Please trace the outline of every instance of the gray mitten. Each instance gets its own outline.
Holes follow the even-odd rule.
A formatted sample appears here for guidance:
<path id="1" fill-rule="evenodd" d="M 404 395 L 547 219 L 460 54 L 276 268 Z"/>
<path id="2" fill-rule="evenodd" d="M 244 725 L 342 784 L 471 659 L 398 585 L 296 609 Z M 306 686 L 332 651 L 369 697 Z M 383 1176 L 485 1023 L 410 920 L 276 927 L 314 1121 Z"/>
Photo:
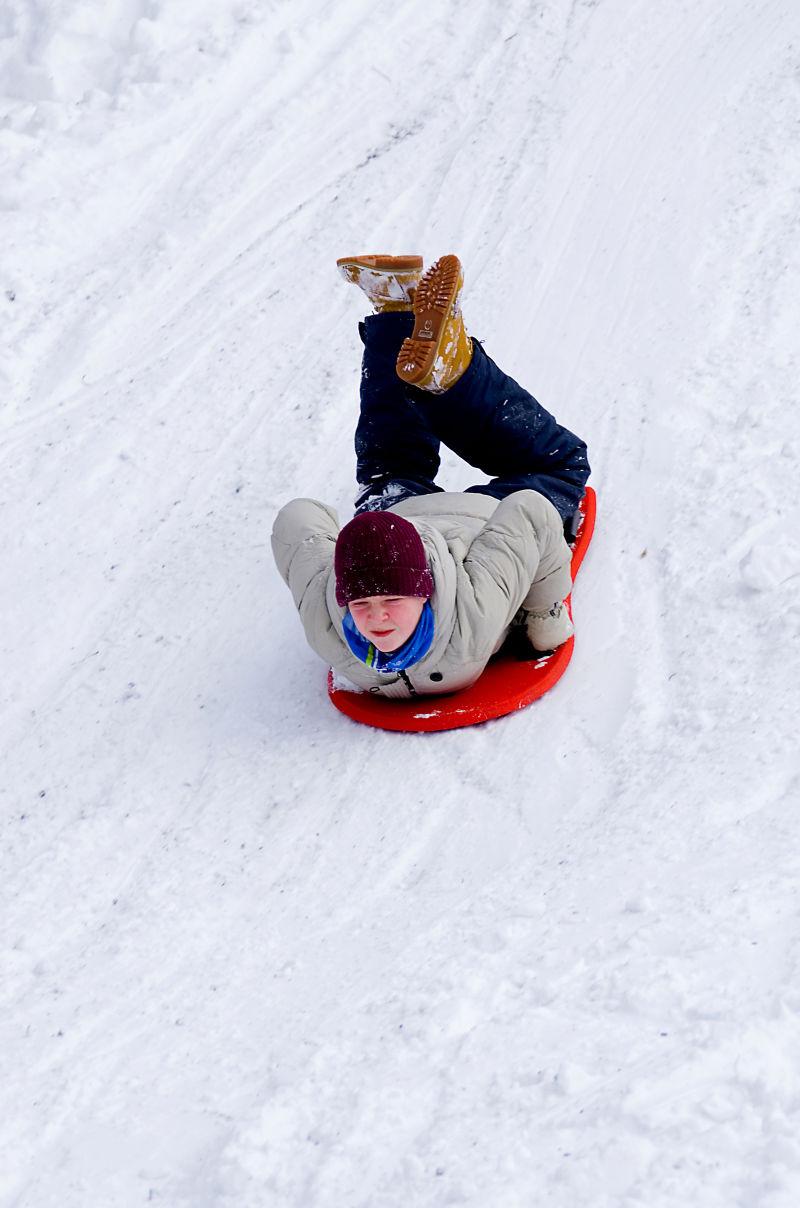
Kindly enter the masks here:
<path id="1" fill-rule="evenodd" d="M 542 652 L 552 650 L 566 642 L 574 633 L 574 627 L 565 602 L 557 602 L 548 609 L 537 611 L 526 610 L 525 629 L 528 640 L 534 649 Z"/>

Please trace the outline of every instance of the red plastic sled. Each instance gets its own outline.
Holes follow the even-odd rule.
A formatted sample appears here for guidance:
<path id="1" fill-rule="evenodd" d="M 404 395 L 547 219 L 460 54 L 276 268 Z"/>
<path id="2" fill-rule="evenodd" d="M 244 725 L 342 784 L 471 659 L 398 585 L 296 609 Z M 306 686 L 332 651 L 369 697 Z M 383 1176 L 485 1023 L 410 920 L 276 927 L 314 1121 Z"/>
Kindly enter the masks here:
<path id="1" fill-rule="evenodd" d="M 524 708 L 547 692 L 561 678 L 569 663 L 574 649 L 574 637 L 563 645 L 540 659 L 520 660 L 503 650 L 488 664 L 478 680 L 469 688 L 448 695 L 419 697 L 400 701 L 378 697 L 367 692 L 350 691 L 334 686 L 333 671 L 328 672 L 328 689 L 330 698 L 335 707 L 355 721 L 386 730 L 410 732 L 426 732 L 446 730 L 477 724 Z M 581 505 L 582 517 L 573 549 L 571 570 L 574 581 L 594 532 L 596 512 L 596 494 L 589 486 Z"/>

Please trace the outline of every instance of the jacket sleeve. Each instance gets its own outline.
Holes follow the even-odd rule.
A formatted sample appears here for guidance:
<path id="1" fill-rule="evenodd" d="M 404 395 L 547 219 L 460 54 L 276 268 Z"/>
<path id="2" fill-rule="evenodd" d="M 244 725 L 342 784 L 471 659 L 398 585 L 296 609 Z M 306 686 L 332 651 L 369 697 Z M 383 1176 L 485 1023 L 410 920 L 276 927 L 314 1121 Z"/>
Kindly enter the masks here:
<path id="1" fill-rule="evenodd" d="M 316 649 L 316 642 L 311 640 L 316 633 L 323 617 L 327 617 L 325 594 L 333 560 L 334 549 L 339 530 L 338 516 L 335 510 L 314 500 L 301 498 L 291 501 L 282 508 L 275 519 L 271 538 L 273 554 L 280 574 L 289 587 L 312 646 Z"/>
<path id="2" fill-rule="evenodd" d="M 552 503 L 534 490 L 520 490 L 502 500 L 488 522 L 472 541 L 463 564 L 473 599 L 465 601 L 466 607 L 478 617 L 477 635 L 491 647 L 522 605 L 529 607 L 545 607 L 566 597 L 571 587 L 570 552 L 564 539 L 561 519 Z"/>

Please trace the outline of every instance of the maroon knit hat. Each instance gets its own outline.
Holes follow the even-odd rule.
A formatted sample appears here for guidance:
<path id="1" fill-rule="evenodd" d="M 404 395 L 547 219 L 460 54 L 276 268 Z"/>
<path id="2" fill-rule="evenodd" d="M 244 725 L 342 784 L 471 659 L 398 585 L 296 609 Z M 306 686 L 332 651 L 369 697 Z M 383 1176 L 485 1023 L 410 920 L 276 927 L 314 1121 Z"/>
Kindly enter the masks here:
<path id="1" fill-rule="evenodd" d="M 334 556 L 337 603 L 344 608 L 351 600 L 380 595 L 399 595 L 429 597 L 433 594 L 434 582 L 427 561 L 423 544 L 414 526 L 404 518 L 394 513 L 376 511 L 361 513 L 342 528 L 337 539 Z"/>

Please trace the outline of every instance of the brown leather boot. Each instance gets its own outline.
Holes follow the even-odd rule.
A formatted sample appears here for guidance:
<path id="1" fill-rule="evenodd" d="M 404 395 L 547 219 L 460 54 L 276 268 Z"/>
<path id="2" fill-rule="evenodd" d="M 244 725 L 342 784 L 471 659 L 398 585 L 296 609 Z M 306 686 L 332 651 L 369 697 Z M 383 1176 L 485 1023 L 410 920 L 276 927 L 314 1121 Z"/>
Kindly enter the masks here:
<path id="1" fill-rule="evenodd" d="M 422 274 L 423 260 L 421 256 L 362 255 L 337 259 L 339 271 L 346 280 L 359 286 L 367 295 L 376 313 L 391 311 L 411 311 L 414 292 L 419 283 Z"/>
<path id="2" fill-rule="evenodd" d="M 423 276 L 415 292 L 413 307 L 415 326 L 412 335 L 404 340 L 397 359 L 396 372 L 404 382 L 434 393 L 442 393 L 456 383 L 469 366 L 472 356 L 472 342 L 465 329 L 461 313 L 459 297 L 463 282 L 463 272 L 459 259 L 454 255 L 446 255 L 439 259 Z"/>

